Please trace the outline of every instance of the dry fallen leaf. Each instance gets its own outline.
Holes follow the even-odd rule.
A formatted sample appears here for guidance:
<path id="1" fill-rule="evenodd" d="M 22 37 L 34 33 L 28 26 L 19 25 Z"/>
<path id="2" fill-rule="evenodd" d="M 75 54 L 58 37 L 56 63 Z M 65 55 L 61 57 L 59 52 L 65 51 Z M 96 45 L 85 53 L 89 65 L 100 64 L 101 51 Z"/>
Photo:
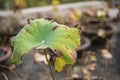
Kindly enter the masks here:
<path id="1" fill-rule="evenodd" d="M 91 52 L 90 57 L 90 61 L 97 61 L 96 54 L 93 52 Z"/>
<path id="2" fill-rule="evenodd" d="M 78 73 L 80 71 L 80 67 L 78 66 L 74 66 L 73 69 L 73 73 Z"/>
<path id="3" fill-rule="evenodd" d="M 83 70 L 84 79 L 87 80 L 91 80 L 91 76 L 90 72 L 86 69 Z"/>
<path id="4" fill-rule="evenodd" d="M 102 55 L 103 58 L 110 59 L 113 57 L 111 53 L 106 49 L 102 49 L 101 51 Z"/>
<path id="5" fill-rule="evenodd" d="M 96 54 L 96 53 L 91 51 L 87 51 L 85 57 L 84 58 L 84 62 L 87 63 L 92 62 L 96 62 L 97 61 Z"/>
<path id="6" fill-rule="evenodd" d="M 79 78 L 80 76 L 78 74 L 74 73 L 72 76 L 72 78 Z"/>
<path id="7" fill-rule="evenodd" d="M 95 15 L 95 13 L 91 10 L 89 9 L 85 11 L 85 15 L 86 14 L 89 16 L 94 17 Z"/>
<path id="8" fill-rule="evenodd" d="M 13 64 L 9 66 L 9 69 L 13 70 L 17 67 L 15 66 L 17 65 Z"/>
<path id="9" fill-rule="evenodd" d="M 96 65 L 98 65 L 96 63 L 92 63 L 88 65 L 88 70 L 93 71 L 96 69 Z"/>
<path id="10" fill-rule="evenodd" d="M 104 37 L 105 35 L 105 31 L 103 29 L 99 29 L 97 34 L 98 34 L 99 37 Z"/>
<path id="11" fill-rule="evenodd" d="M 42 62 L 48 65 L 47 61 L 46 60 L 45 55 L 43 55 L 37 52 L 35 52 L 33 56 L 34 58 L 34 62 L 38 63 L 36 62 Z M 47 56 L 50 61 L 50 56 L 48 54 Z"/>
<path id="12" fill-rule="evenodd" d="M 75 8 L 73 9 L 71 9 L 71 11 L 69 15 L 69 21 L 74 24 L 75 23 L 79 21 L 81 19 L 82 15 L 82 11 L 78 10 L 80 9 Z"/>
<path id="13" fill-rule="evenodd" d="M 81 19 L 82 15 L 82 11 L 79 9 L 76 8 L 72 9 L 73 13 L 77 18 Z"/>

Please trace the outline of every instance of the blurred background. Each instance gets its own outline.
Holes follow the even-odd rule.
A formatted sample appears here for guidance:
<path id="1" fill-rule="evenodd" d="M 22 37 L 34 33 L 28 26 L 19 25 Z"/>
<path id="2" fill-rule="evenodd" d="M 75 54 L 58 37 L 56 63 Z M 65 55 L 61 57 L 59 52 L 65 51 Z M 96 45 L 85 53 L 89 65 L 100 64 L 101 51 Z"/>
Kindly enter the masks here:
<path id="1" fill-rule="evenodd" d="M 0 0 L 0 9 L 3 10 L 13 9 L 13 7 L 17 6 L 21 7 L 20 6 L 24 8 L 37 7 L 42 6 L 46 6 L 51 5 L 52 1 L 53 0 L 19 0 L 21 1 L 17 0 Z M 71 3 L 75 2 L 88 1 L 95 1 L 93 0 L 58 0 L 58 1 L 60 4 Z M 114 1 L 115 2 L 117 0 L 95 0 L 98 1 L 106 1 L 111 4 L 108 5 L 112 5 Z M 118 0 L 118 1 L 119 1 L 120 0 Z"/>
<path id="2" fill-rule="evenodd" d="M 36 52 L 32 50 L 28 54 L 24 56 L 22 65 L 17 65 L 13 64 L 10 62 L 10 58 L 12 54 L 12 49 L 10 41 L 13 36 L 17 35 L 18 32 L 27 24 L 28 24 L 28 19 L 32 19 L 47 18 L 51 20 L 56 21 L 62 24 L 66 25 L 70 27 L 75 27 L 79 29 L 80 29 L 81 33 L 80 35 L 82 40 L 81 41 L 81 46 L 80 46 L 78 51 L 77 52 L 77 63 L 72 66 L 71 75 L 72 73 L 73 80 L 84 80 L 85 77 L 89 78 L 86 80 L 120 80 L 120 0 L 0 0 L 0 80 L 50 80 L 49 69 L 47 64 L 45 64 L 45 60 L 43 60 L 43 55 L 41 56 L 42 51 L 38 50 L 37 53 Z M 54 71 L 56 79 L 61 80 L 68 80 L 70 79 L 66 79 L 68 74 L 66 68 L 62 71 L 63 72 L 58 73 Z M 37 54 L 38 53 L 41 54 L 36 57 L 32 54 Z M 36 61 L 37 58 L 40 58 L 40 60 Z M 52 62 L 51 57 L 50 60 Z"/>

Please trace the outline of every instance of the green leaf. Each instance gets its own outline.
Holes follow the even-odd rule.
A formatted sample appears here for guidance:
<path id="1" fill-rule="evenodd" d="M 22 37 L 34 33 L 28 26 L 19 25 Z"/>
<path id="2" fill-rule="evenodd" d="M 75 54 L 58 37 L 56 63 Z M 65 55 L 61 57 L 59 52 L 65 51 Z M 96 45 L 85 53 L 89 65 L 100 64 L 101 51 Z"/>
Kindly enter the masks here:
<path id="1" fill-rule="evenodd" d="M 57 71 L 61 71 L 63 68 L 65 64 L 74 64 L 75 62 L 75 58 L 72 53 L 74 52 L 76 48 L 80 46 L 80 40 L 79 31 L 75 28 L 70 28 L 64 25 L 56 23 L 57 22 L 53 22 L 43 19 L 38 19 L 31 21 L 30 24 L 25 25 L 21 31 L 14 37 L 11 39 L 11 43 L 13 47 L 14 45 L 13 54 L 11 58 L 11 61 L 18 64 L 21 63 L 21 57 L 27 53 L 32 49 L 36 48 L 43 49 L 49 48 L 53 50 L 53 51 L 55 50 L 59 51 L 62 55 L 63 56 L 57 57 L 55 59 L 55 68 Z"/>

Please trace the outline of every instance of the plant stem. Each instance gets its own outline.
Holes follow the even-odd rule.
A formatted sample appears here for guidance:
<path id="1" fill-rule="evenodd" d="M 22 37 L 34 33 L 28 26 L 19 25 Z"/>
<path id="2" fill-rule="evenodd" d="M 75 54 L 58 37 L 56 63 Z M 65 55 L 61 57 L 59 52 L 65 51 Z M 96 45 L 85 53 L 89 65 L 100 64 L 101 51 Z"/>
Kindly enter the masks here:
<path id="1" fill-rule="evenodd" d="M 72 80 L 71 71 L 71 66 L 72 68 L 71 64 L 69 67 L 68 65 L 67 72 L 67 77 L 71 79 L 69 80 Z"/>
<path id="2" fill-rule="evenodd" d="M 52 79 L 52 80 L 56 80 L 55 79 L 53 71 L 52 66 L 48 59 L 47 54 L 47 50 L 45 48 L 44 51 L 45 57 L 48 63 L 48 67 L 49 66 Z"/>

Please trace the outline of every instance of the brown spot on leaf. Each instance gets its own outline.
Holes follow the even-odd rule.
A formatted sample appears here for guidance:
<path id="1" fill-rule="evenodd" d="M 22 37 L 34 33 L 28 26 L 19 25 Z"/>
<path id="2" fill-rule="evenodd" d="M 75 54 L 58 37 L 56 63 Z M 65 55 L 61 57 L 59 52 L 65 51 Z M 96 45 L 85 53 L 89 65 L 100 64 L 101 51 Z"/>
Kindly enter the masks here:
<path id="1" fill-rule="evenodd" d="M 70 35 L 66 35 L 69 37 L 70 37 Z"/>
<path id="2" fill-rule="evenodd" d="M 37 20 L 36 24 L 36 28 L 38 31 L 39 22 Z"/>
<path id="3" fill-rule="evenodd" d="M 24 29 L 23 31 L 24 33 L 28 33 L 29 31 Z"/>
<path id="4" fill-rule="evenodd" d="M 35 19 L 33 18 L 28 18 L 27 21 L 29 25 L 30 23 L 30 21 Z"/>
<path id="5" fill-rule="evenodd" d="M 54 20 L 52 19 L 54 18 L 48 17 L 44 19 L 51 21 L 49 20 Z"/>
<path id="6" fill-rule="evenodd" d="M 77 23 L 74 27 L 76 28 L 76 27 L 80 25 L 78 24 Z"/>
<path id="7" fill-rule="evenodd" d="M 68 47 L 64 47 L 67 49 L 68 49 Z"/>
<path id="8" fill-rule="evenodd" d="M 56 51 L 53 51 L 55 56 L 59 57 L 62 56 L 62 52 L 58 50 L 54 50 Z"/>
<path id="9" fill-rule="evenodd" d="M 28 17 L 27 21 L 29 25 L 30 23 L 30 19 Z"/>
<path id="10" fill-rule="evenodd" d="M 49 48 L 47 48 L 47 51 L 49 51 L 51 56 L 56 56 L 57 57 L 62 56 L 62 52 L 58 50 L 54 50 L 54 51 Z"/>
<path id="11" fill-rule="evenodd" d="M 58 56 L 62 56 L 62 52 L 58 50 L 55 50 L 53 51 L 54 55 L 60 57 Z"/>
<path id="12" fill-rule="evenodd" d="M 59 26 L 56 26 L 52 28 L 52 30 L 56 30 Z"/>
<path id="13" fill-rule="evenodd" d="M 76 28 L 80 31 L 79 32 L 80 34 L 82 30 L 83 32 L 84 28 L 84 27 L 79 24 L 77 24 L 73 27 Z"/>

